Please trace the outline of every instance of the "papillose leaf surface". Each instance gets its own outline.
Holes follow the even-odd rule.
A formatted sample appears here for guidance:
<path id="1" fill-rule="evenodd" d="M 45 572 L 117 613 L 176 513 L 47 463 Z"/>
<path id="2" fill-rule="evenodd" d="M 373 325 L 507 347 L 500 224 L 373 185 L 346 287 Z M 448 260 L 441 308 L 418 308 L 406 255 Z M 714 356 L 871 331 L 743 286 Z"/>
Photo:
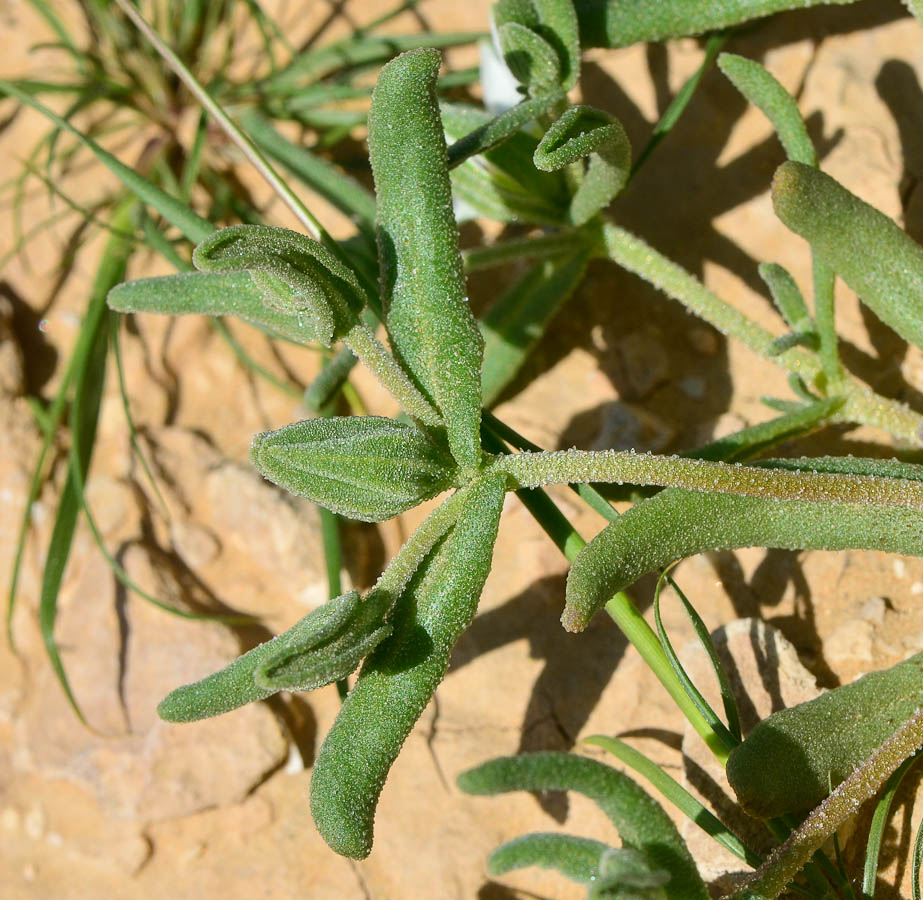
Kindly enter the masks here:
<path id="1" fill-rule="evenodd" d="M 498 27 L 498 31 L 505 60 L 510 70 L 520 83 L 530 88 L 530 92 L 536 95 L 553 91 L 561 81 L 560 59 L 554 48 L 537 32 L 513 20 Z"/>
<path id="2" fill-rule="evenodd" d="M 356 668 L 360 659 L 391 631 L 388 618 L 394 605 L 422 562 L 454 524 L 466 495 L 463 489 L 437 507 L 414 532 L 391 561 L 375 585 L 362 601 L 354 590 L 330 601 L 307 615 L 286 632 L 248 652 L 221 670 L 199 681 L 173 690 L 158 707 L 158 713 L 167 721 L 188 722 L 223 713 L 248 703 L 264 699 L 282 689 L 307 690 L 345 677 Z"/>
<path id="3" fill-rule="evenodd" d="M 249 272 L 225 273 L 187 273 L 143 279 L 122 284 L 110 291 L 107 300 L 109 308 L 121 312 L 143 312 L 170 315 L 196 314 L 214 316 L 233 316 L 301 343 L 314 341 L 314 331 L 308 317 L 285 313 L 266 306 L 263 301 L 264 291 L 255 284 Z"/>
<path id="4" fill-rule="evenodd" d="M 610 819 L 618 830 L 623 846 L 642 853 L 653 870 L 662 870 L 670 876 L 664 887 L 665 896 L 671 900 L 706 900 L 708 894 L 685 843 L 662 807 L 628 776 L 600 762 L 569 753 L 543 752 L 494 759 L 459 775 L 458 785 L 465 793 L 494 795 L 515 790 L 566 790 L 578 792 L 592 799 Z"/>
<path id="5" fill-rule="evenodd" d="M 587 885 L 597 877 L 601 858 L 606 851 L 613 849 L 600 841 L 565 834 L 545 833 L 532 833 L 517 838 L 503 844 L 494 850 L 489 857 L 487 867 L 490 875 L 499 876 L 517 869 L 533 866 L 556 870 L 569 879 Z"/>
<path id="6" fill-rule="evenodd" d="M 817 166 L 817 155 L 795 100 L 776 78 L 759 63 L 734 54 L 722 53 L 718 59 L 718 65 L 721 70 L 748 101 L 761 109 L 771 122 L 784 148 L 789 159 L 811 166 Z"/>
<path id="7" fill-rule="evenodd" d="M 301 676 L 285 685 L 288 690 L 310 690 L 343 678 L 354 670 L 360 661 L 350 649 L 356 646 L 365 647 L 371 635 L 380 641 L 388 631 L 381 621 L 380 611 L 366 606 L 354 590 L 332 600 L 305 616 L 287 631 L 249 651 L 223 669 L 198 681 L 175 689 L 158 706 L 158 716 L 169 722 L 189 722 L 222 714 L 246 704 L 267 698 L 283 687 L 259 682 L 253 677 L 257 671 L 279 656 L 289 661 L 295 658 L 302 660 Z"/>
<path id="8" fill-rule="evenodd" d="M 603 208 L 618 194 L 627 182 L 631 164 L 631 147 L 621 122 L 609 114 L 589 106 L 570 106 L 552 125 L 544 135 L 534 154 L 534 164 L 541 171 L 559 170 L 587 156 L 588 164 L 581 183 L 572 199 L 569 212 L 570 221 L 576 225 L 582 225 Z"/>
<path id="9" fill-rule="evenodd" d="M 574 0 L 580 27 L 580 36 L 583 47 L 626 47 L 639 42 L 655 41 L 725 28 L 782 11 L 829 4 L 845 5 L 856 0 L 706 0 L 584 0 Z"/>
<path id="10" fill-rule="evenodd" d="M 562 90 L 568 91 L 575 86 L 579 76 L 580 58 L 579 24 L 572 0 L 501 0 L 491 9 L 494 26 L 501 32 L 506 23 L 515 23 L 534 32 L 551 48 L 556 57 L 557 83 Z M 514 62 L 510 67 L 519 78 Z M 530 84 L 529 78 L 521 78 L 522 83 Z"/>
<path id="11" fill-rule="evenodd" d="M 237 225 L 222 229 L 199 244 L 193 254 L 193 263 L 203 272 L 251 272 L 269 307 L 290 315 L 306 315 L 311 321 L 316 339 L 327 347 L 347 333 L 357 322 L 362 306 L 362 289 L 355 274 L 319 242 L 291 230 L 263 225 Z M 293 298 L 269 279 L 265 275 L 281 280 L 295 294 Z"/>
<path id="12" fill-rule="evenodd" d="M 417 50 L 399 56 L 383 68 L 374 91 L 369 116 L 369 149 L 377 196 L 377 230 L 383 301 L 393 350 L 444 418 L 452 454 L 462 467 L 477 467 L 481 457 L 479 435 L 481 402 L 480 377 L 482 338 L 468 306 L 449 180 L 445 138 L 434 91 L 441 58 L 436 50 Z"/>
<path id="13" fill-rule="evenodd" d="M 671 488 L 635 505 L 593 539 L 578 556 L 568 576 L 566 606 L 561 620 L 567 630 L 581 631 L 614 593 L 625 589 L 643 575 L 683 557 L 714 550 L 756 546 L 790 549 L 872 549 L 923 556 L 923 513 L 918 509 L 873 503 L 783 500 L 690 491 Z M 834 471 L 920 480 L 922 467 L 890 461 L 827 458 L 823 460 L 775 460 L 771 465 L 796 470 L 809 466 L 815 471 Z"/>
<path id="14" fill-rule="evenodd" d="M 772 192 L 775 211 L 785 225 L 808 241 L 817 255 L 838 274 L 880 318 L 906 340 L 923 348 L 923 248 L 885 215 L 853 194 L 828 175 L 804 164 L 787 162 L 778 169 L 774 178 Z"/>
<path id="15" fill-rule="evenodd" d="M 923 654 L 917 654 L 891 668 L 867 674 L 855 681 L 829 691 L 810 701 L 776 712 L 760 722 L 740 745 L 731 752 L 727 766 L 728 779 L 744 809 L 751 814 L 763 818 L 804 812 L 816 806 L 923 704 Z"/>
<path id="16" fill-rule="evenodd" d="M 455 527 L 419 569 L 394 609 L 390 622 L 394 632 L 380 644 L 363 665 L 354 688 L 347 697 L 318 754 L 311 783 L 311 810 L 321 835 L 338 854 L 362 859 L 371 851 L 375 810 L 387 774 L 405 739 L 445 675 L 452 648 L 473 617 L 491 562 L 505 488 L 503 479 L 493 474 L 472 485 Z"/>
<path id="17" fill-rule="evenodd" d="M 387 418 L 367 416 L 319 418 L 291 424 L 275 431 L 258 434 L 252 442 L 250 459 L 264 477 L 291 492 L 347 517 L 364 521 L 382 521 L 408 510 L 452 486 L 456 477 L 456 468 L 450 457 L 442 451 L 419 429 Z"/>

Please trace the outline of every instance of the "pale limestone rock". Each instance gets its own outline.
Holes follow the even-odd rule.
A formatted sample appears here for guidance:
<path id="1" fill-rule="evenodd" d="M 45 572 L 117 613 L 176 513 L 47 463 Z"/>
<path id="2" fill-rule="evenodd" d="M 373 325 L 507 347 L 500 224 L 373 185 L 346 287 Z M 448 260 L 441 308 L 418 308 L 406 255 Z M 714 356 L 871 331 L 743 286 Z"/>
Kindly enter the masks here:
<path id="1" fill-rule="evenodd" d="M 105 560 L 90 556 L 77 582 L 63 593 L 56 633 L 74 694 L 96 733 L 79 724 L 44 659 L 31 662 L 36 692 L 31 694 L 17 728 L 15 748 L 18 768 L 52 778 L 64 778 L 83 785 L 96 795 L 104 814 L 144 822 L 187 815 L 200 809 L 239 801 L 287 756 L 287 743 L 273 714 L 263 704 L 255 704 L 229 715 L 187 725 L 169 725 L 156 718 L 155 706 L 170 689 L 210 673 L 240 654 L 238 643 L 224 626 L 174 617 L 133 596 L 123 599 L 117 595 Z M 184 609 L 189 596 L 177 581 L 167 593 L 161 589 L 174 577 L 161 566 L 155 569 L 148 551 L 135 546 L 125 555 L 125 566 L 135 582 Z"/>

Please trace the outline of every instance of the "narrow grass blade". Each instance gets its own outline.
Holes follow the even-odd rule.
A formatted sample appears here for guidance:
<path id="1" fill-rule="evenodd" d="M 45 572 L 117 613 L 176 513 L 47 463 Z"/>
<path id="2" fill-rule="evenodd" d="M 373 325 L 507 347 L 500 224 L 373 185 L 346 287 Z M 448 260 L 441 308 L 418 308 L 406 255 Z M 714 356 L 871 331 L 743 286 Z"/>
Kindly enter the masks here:
<path id="1" fill-rule="evenodd" d="M 180 201 L 172 197 L 119 160 L 64 119 L 36 100 L 7 82 L 0 81 L 0 90 L 39 112 L 61 128 L 74 136 L 97 156 L 104 165 L 121 180 L 124 185 L 141 200 L 154 208 L 171 224 L 180 229 L 189 240 L 198 243 L 216 230 L 209 222 L 196 214 Z"/>
<path id="2" fill-rule="evenodd" d="M 705 55 L 698 69 L 690 76 L 677 93 L 654 127 L 648 141 L 637 156 L 632 165 L 630 177 L 634 176 L 647 161 L 656 148 L 677 123 L 694 95 L 702 79 L 717 57 L 728 38 L 727 33 L 719 33 L 710 36 L 705 46 Z"/>
<path id="3" fill-rule="evenodd" d="M 547 260 L 537 265 L 496 301 L 482 318 L 480 324 L 484 340 L 484 359 L 482 369 L 482 401 L 485 407 L 492 406 L 517 373 L 553 318 L 582 281 L 590 255 L 585 249 L 572 254 Z"/>
<path id="4" fill-rule="evenodd" d="M 459 788 L 469 794 L 492 795 L 518 790 L 566 790 L 578 792 L 592 800 L 611 820 L 621 835 L 623 846 L 642 852 L 652 865 L 669 873 L 671 877 L 664 890 L 669 900 L 706 900 L 708 894 L 689 851 L 672 822 L 659 804 L 627 776 L 613 768 L 597 761 L 567 753 L 543 752 L 494 759 L 461 774 L 458 779 Z"/>
<path id="5" fill-rule="evenodd" d="M 584 743 L 606 750 L 647 780 L 668 800 L 700 828 L 736 856 L 754 868 L 762 864 L 762 858 L 745 844 L 722 822 L 664 770 L 641 753 L 620 740 L 602 735 L 595 735 L 585 739 Z"/>
<path id="6" fill-rule="evenodd" d="M 138 439 L 138 433 L 131 410 L 131 406 L 126 383 L 121 351 L 121 343 L 118 322 L 113 322 L 110 327 L 112 355 L 116 367 L 120 395 L 133 453 L 139 462 L 163 514 L 168 517 L 167 506 Z"/>
<path id="7" fill-rule="evenodd" d="M 912 766 L 918 760 L 919 754 L 904 761 L 888 780 L 878 798 L 869 831 L 867 843 L 862 882 L 863 900 L 873 900 L 878 871 L 879 857 L 882 840 L 894 798 L 904 777 Z"/>
<path id="8" fill-rule="evenodd" d="M 667 574 L 667 580 L 680 599 L 697 635 L 709 659 L 718 682 L 723 704 L 727 718 L 728 729 L 734 740 L 734 744 L 740 743 L 742 739 L 739 712 L 735 697 L 728 678 L 707 628 L 700 615 L 673 579 Z"/>
<path id="9" fill-rule="evenodd" d="M 921 821 L 915 836 L 911 861 L 911 888 L 912 900 L 920 900 L 923 895 L 923 891 L 921 891 L 921 868 L 923 868 L 923 821 Z"/>
<path id="10" fill-rule="evenodd" d="M 404 52 L 422 48 L 444 48 L 474 43 L 486 36 L 483 32 L 435 33 L 423 34 L 351 37 L 299 56 L 288 67 L 258 84 L 262 94 L 289 93 L 301 82 L 315 82 L 335 72 L 354 67 L 382 63 Z"/>
<path id="11" fill-rule="evenodd" d="M 282 164 L 305 184 L 329 201 L 338 209 L 353 218 L 361 226 L 367 229 L 374 229 L 375 211 L 375 196 L 357 181 L 343 172 L 336 166 L 305 148 L 293 143 L 281 135 L 266 118 L 256 111 L 251 111 L 242 117 L 242 124 L 262 151 Z"/>
<path id="12" fill-rule="evenodd" d="M 255 361 L 224 322 L 218 318 L 213 318 L 210 323 L 224 342 L 231 350 L 243 368 L 248 372 L 261 378 L 292 398 L 300 398 L 303 392 L 293 385 L 280 379 L 267 369 Z"/>
<path id="13" fill-rule="evenodd" d="M 318 239 L 329 239 L 325 229 L 275 171 L 260 151 L 233 121 L 182 61 L 150 26 L 137 9 L 126 0 L 114 0 L 203 107 L 218 124 L 312 236 Z"/>
<path id="14" fill-rule="evenodd" d="M 689 677 L 681 663 L 664 628 L 660 611 L 660 599 L 663 586 L 668 582 L 680 596 L 688 613 L 692 610 L 685 597 L 665 571 L 659 578 L 655 591 L 653 608 L 657 633 L 670 665 L 691 701 L 719 739 L 729 751 L 740 742 L 739 736 L 735 736 L 719 718 Z M 708 633 L 697 614 L 693 609 L 690 615 L 697 634 L 714 666 L 717 662 L 716 674 L 721 670 Z M 734 709 L 736 715 L 736 705 Z M 739 732 L 739 722 L 737 726 Z"/>
<path id="15" fill-rule="evenodd" d="M 46 556 L 39 601 L 39 625 L 50 662 L 71 706 L 82 723 L 87 724 L 69 684 L 54 634 L 58 595 L 69 555 L 80 506 L 79 481 L 85 481 L 91 460 L 105 376 L 109 320 L 105 305 L 106 293 L 123 278 L 132 245 L 114 235 L 108 243 L 94 281 L 86 314 L 74 353 L 76 368 L 74 396 L 71 406 L 72 432 L 72 461 L 59 503 Z M 130 221 L 130 214 L 134 204 L 123 203 L 113 222 L 124 228 Z"/>

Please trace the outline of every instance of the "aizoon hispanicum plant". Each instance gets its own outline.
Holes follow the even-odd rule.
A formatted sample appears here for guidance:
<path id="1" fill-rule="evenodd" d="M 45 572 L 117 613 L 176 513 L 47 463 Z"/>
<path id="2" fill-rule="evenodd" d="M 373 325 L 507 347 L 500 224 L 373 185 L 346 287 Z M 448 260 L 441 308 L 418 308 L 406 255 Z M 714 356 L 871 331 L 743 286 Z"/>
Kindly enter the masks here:
<path id="1" fill-rule="evenodd" d="M 364 598 L 350 590 L 214 675 L 171 692 L 158 709 L 165 720 L 186 722 L 232 709 L 282 690 L 312 689 L 360 671 L 316 759 L 310 805 L 320 833 L 335 851 L 359 859 L 371 852 L 376 804 L 391 765 L 445 673 L 452 648 L 472 619 L 491 563 L 505 492 L 517 491 L 571 560 L 563 624 L 578 632 L 605 606 L 721 760 L 729 760 L 745 804 L 775 814 L 813 805 L 820 797 L 793 783 L 796 800 L 781 802 L 748 776 L 753 766 L 775 756 L 761 737 L 744 744 L 697 699 L 666 640 L 658 641 L 623 591 L 642 575 L 695 552 L 746 546 L 831 549 L 872 548 L 923 556 L 923 467 L 897 461 L 832 457 L 765 460 L 743 465 L 775 444 L 832 422 L 872 423 L 918 446 L 923 418 L 903 405 L 877 395 L 846 371 L 839 359 L 833 309 L 833 279 L 840 274 L 899 334 L 920 345 L 923 314 L 923 250 L 888 220 L 817 169 L 817 157 L 793 98 L 759 64 L 725 53 L 718 63 L 736 87 L 770 118 L 790 159 L 776 174 L 772 195 L 781 220 L 810 241 L 815 256 L 813 312 L 789 273 L 771 262 L 759 269 L 788 329 L 778 336 L 757 325 L 604 213 L 631 177 L 632 152 L 621 124 L 605 111 L 570 104 L 566 92 L 578 82 L 581 42 L 619 44 L 722 27 L 802 3 L 577 0 L 499 0 L 493 18 L 500 51 L 521 84 L 522 103 L 494 117 L 477 108 L 438 104 L 439 52 L 417 49 L 388 62 L 379 76 L 368 118 L 380 281 L 376 288 L 338 242 L 265 226 L 238 225 L 205 238 L 192 257 L 200 273 L 125 284 L 109 294 L 112 308 L 130 311 L 233 313 L 330 346 L 341 341 L 373 371 L 403 407 L 406 421 L 368 417 L 315 419 L 255 437 L 250 459 L 269 480 L 344 516 L 379 522 L 446 491 L 452 492 L 416 530 Z M 717 327 L 790 371 L 797 401 L 775 401 L 781 417 L 680 456 L 660 456 L 615 450 L 546 452 L 533 448 L 481 408 L 491 403 L 593 257 L 608 258 L 641 276 Z M 509 860 L 558 861 L 589 879 L 596 896 L 689 898 L 707 896 L 688 852 L 657 805 L 627 777 L 570 757 L 547 757 L 534 764 L 498 762 L 462 783 L 472 791 L 579 787 L 607 805 L 629 851 L 614 855 L 597 843 L 531 841 Z M 847 760 L 833 769 L 828 732 L 840 726 L 813 708 L 795 714 L 811 724 L 794 738 L 819 751 L 814 776 L 824 767 L 844 781 L 826 814 L 781 851 L 782 862 L 754 881 L 750 896 L 775 897 L 855 801 L 873 791 L 923 739 L 913 692 L 885 727 L 865 730 Z M 537 487 L 594 482 L 665 488 L 619 516 L 597 492 L 582 486 L 579 493 L 611 521 L 586 547 Z M 452 196 L 495 218 L 551 228 L 543 235 L 460 253 Z M 540 263 L 501 297 L 479 326 L 467 306 L 464 271 L 532 258 Z M 365 320 L 369 309 L 386 328 L 387 348 Z M 888 683 L 904 685 L 907 670 L 894 671 Z"/>

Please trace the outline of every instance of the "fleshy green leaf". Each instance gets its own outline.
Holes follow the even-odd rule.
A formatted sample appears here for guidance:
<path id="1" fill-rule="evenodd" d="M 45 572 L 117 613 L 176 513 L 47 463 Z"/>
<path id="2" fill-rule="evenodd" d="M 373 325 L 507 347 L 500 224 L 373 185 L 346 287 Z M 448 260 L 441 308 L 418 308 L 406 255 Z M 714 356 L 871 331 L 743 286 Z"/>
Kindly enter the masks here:
<path id="1" fill-rule="evenodd" d="M 224 713 L 247 703 L 264 699 L 282 688 L 305 690 L 345 677 L 355 668 L 361 656 L 391 631 L 387 620 L 394 605 L 425 558 L 453 526 L 466 496 L 464 491 L 459 491 L 435 509 L 407 540 L 363 600 L 352 590 L 310 613 L 286 632 L 248 652 L 220 671 L 197 682 L 174 690 L 158 707 L 159 715 L 169 721 L 186 722 Z"/>
<path id="2" fill-rule="evenodd" d="M 357 592 L 351 591 L 328 602 L 301 619 L 287 631 L 252 649 L 221 670 L 201 680 L 175 689 L 158 705 L 158 716 L 169 722 L 190 722 L 222 714 L 249 703 L 265 699 L 280 690 L 310 690 L 333 682 L 350 674 L 369 651 L 389 633 L 389 627 L 382 622 L 387 609 L 370 597 L 368 601 L 362 601 Z"/>
<path id="3" fill-rule="evenodd" d="M 923 249 L 888 217 L 850 192 L 831 177 L 809 166 L 788 161 L 777 170 L 773 183 L 773 201 L 776 213 L 785 225 L 808 241 L 816 254 L 840 276 L 879 317 L 902 337 L 919 347 L 923 347 Z"/>
<path id="4" fill-rule="evenodd" d="M 661 869 L 669 874 L 670 880 L 665 886 L 666 896 L 672 900 L 705 900 L 708 894 L 687 848 L 672 822 L 658 803 L 626 775 L 600 762 L 572 754 L 551 752 L 497 758 L 459 775 L 458 785 L 465 793 L 494 795 L 515 790 L 571 790 L 582 794 L 593 800 L 615 825 L 625 847 L 641 852 L 655 869 Z"/>
<path id="5" fill-rule="evenodd" d="M 572 881 L 589 884 L 597 877 L 601 858 L 604 853 L 612 848 L 600 841 L 563 834 L 547 833 L 535 833 L 522 836 L 501 845 L 490 854 L 487 866 L 490 876 L 500 876 L 517 869 L 533 866 L 555 870 Z"/>
<path id="6" fill-rule="evenodd" d="M 631 147 L 623 127 L 616 117 L 586 105 L 569 107 L 552 125 L 544 135 L 534 154 L 534 165 L 543 172 L 561 169 L 585 157 L 589 157 L 587 167 L 580 185 L 572 198 L 569 214 L 570 221 L 577 226 L 583 224 L 610 202 L 627 183 L 631 164 Z"/>
<path id="7" fill-rule="evenodd" d="M 193 254 L 193 262 L 200 271 L 224 273 L 248 271 L 257 287 L 263 291 L 264 304 L 287 315 L 306 315 L 311 320 L 316 339 L 328 347 L 356 324 L 358 312 L 362 306 L 362 288 L 354 273 L 320 243 L 294 231 L 264 225 L 239 225 L 222 229 L 198 245 Z M 273 278 L 282 281 L 288 290 L 274 286 Z"/>
<path id="8" fill-rule="evenodd" d="M 813 325 L 813 320 L 800 290 L 794 279 L 786 269 L 777 263 L 762 263 L 758 268 L 758 273 L 769 289 L 773 300 L 777 308 L 790 327 L 796 330 L 810 330 Z"/>
<path id="9" fill-rule="evenodd" d="M 399 514 L 449 488 L 454 482 L 456 471 L 452 462 L 420 429 L 385 418 L 368 416 L 312 419 L 260 434 L 254 438 L 250 453 L 251 460 L 264 477 L 291 492 L 347 517 L 367 521 L 381 521 Z"/>
<path id="10" fill-rule="evenodd" d="M 560 60 L 555 50 L 541 35 L 520 23 L 513 21 L 501 25 L 498 30 L 501 45 L 506 63 L 517 80 L 539 94 L 551 91 L 558 85 L 561 79 Z"/>
<path id="11" fill-rule="evenodd" d="M 480 463 L 479 429 L 481 405 L 480 376 L 482 338 L 468 306 L 456 225 L 453 214 L 444 133 L 434 92 L 441 58 L 436 50 L 417 50 L 402 55 L 384 66 L 373 93 L 369 122 L 370 159 L 376 186 L 379 253 L 386 322 L 394 351 L 444 418 L 452 454 L 462 466 L 474 468 Z"/>
<path id="12" fill-rule="evenodd" d="M 395 608 L 390 623 L 395 630 L 364 663 L 355 686 L 346 699 L 316 758 L 311 787 L 311 809 L 320 834 L 337 853 L 354 858 L 364 858 L 371 850 L 375 809 L 388 772 L 407 736 L 444 677 L 453 646 L 472 619 L 490 566 L 505 488 L 504 480 L 492 474 L 472 484 L 467 490 L 456 526 L 421 566 Z"/>
<path id="13" fill-rule="evenodd" d="M 554 87 L 568 91 L 575 86 L 579 75 L 580 59 L 579 26 L 572 0 L 501 0 L 492 7 L 492 18 L 498 33 L 511 70 L 523 84 L 544 87 Z M 518 65 L 525 60 L 516 58 L 516 52 L 504 38 L 504 30 L 510 23 L 521 29 L 531 31 L 554 55 L 553 64 L 542 63 L 549 75 L 554 70 L 554 77 L 540 80 L 535 78 L 536 68 L 525 61 L 525 66 Z M 541 48 L 538 53 L 544 55 L 548 52 Z"/>
<path id="14" fill-rule="evenodd" d="M 681 558 L 708 551 L 754 546 L 794 549 L 838 550 L 856 547 L 923 556 L 923 514 L 917 509 L 872 503 L 784 500 L 668 489 L 636 505 L 600 533 L 578 556 L 568 576 L 566 606 L 562 621 L 566 630 L 581 631 L 613 594 L 630 586 L 641 576 Z M 823 460 L 775 460 L 772 465 L 780 468 L 821 470 L 920 480 L 922 467 L 889 461 L 830 458 Z"/>
<path id="15" fill-rule="evenodd" d="M 771 122 L 790 160 L 813 166 L 817 166 L 817 154 L 795 100 L 776 78 L 759 63 L 734 54 L 724 53 L 718 57 L 718 65 L 721 70 L 748 101 L 761 109 Z"/>
<path id="16" fill-rule="evenodd" d="M 267 307 L 263 301 L 264 293 L 256 285 L 248 272 L 226 273 L 187 273 L 143 279 L 119 285 L 109 292 L 108 303 L 111 309 L 122 312 L 176 315 L 196 314 L 214 316 L 234 316 L 300 343 L 314 341 L 314 333 L 306 318 Z"/>
<path id="17" fill-rule="evenodd" d="M 856 0 L 709 0 L 705 2 L 701 0 L 574 0 L 580 27 L 580 36 L 583 47 L 626 47 L 639 42 L 656 41 L 721 29 L 782 11 L 829 4 L 844 5 Z"/>
<path id="18" fill-rule="evenodd" d="M 802 812 L 814 808 L 923 704 L 923 654 L 918 654 L 891 668 L 870 673 L 846 685 L 833 689 L 810 701 L 776 712 L 760 722 L 729 756 L 727 767 L 728 779 L 742 807 L 751 814 L 763 818 Z"/>

